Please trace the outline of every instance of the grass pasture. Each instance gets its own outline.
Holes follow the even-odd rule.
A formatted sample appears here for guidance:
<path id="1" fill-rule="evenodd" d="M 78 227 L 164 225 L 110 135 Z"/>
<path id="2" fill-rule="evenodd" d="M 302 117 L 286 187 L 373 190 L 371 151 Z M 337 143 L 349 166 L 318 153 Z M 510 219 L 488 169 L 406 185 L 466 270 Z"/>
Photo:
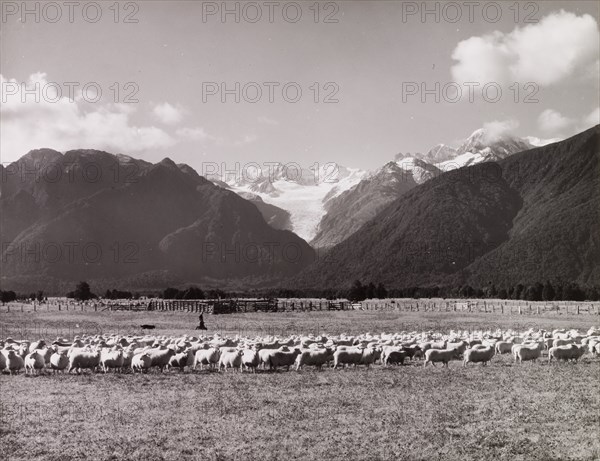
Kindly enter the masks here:
<path id="1" fill-rule="evenodd" d="M 464 370 L 457 361 L 450 364 L 450 369 L 423 367 L 421 363 L 386 369 L 378 364 L 371 369 L 243 373 L 190 372 L 151 373 L 147 375 L 87 374 L 80 376 L 1 376 L 0 451 L 1 460 L 139 459 L 192 460 L 474 460 L 600 460 L 600 359 L 586 354 L 578 364 L 513 363 L 508 356 L 495 357 L 489 367 L 471 366 Z M 365 332 L 505 328 L 588 328 L 599 323 L 599 316 L 588 315 L 533 317 L 475 313 L 347 312 L 247 314 L 204 317 L 211 332 L 234 335 Z M 85 333 L 140 333 L 139 324 L 150 323 L 157 325 L 156 334 L 194 334 L 196 314 L 148 312 L 58 312 L 12 313 L 0 315 L 0 337 L 54 338 Z"/>

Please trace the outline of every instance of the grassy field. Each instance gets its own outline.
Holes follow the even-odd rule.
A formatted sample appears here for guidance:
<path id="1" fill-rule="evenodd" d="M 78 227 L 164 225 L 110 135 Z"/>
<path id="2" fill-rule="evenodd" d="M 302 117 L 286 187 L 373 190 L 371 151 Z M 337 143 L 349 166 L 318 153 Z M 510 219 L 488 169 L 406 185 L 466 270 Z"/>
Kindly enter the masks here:
<path id="1" fill-rule="evenodd" d="M 386 369 L 378 365 L 370 369 L 247 373 L 152 373 L 147 375 L 17 376 L 1 376 L 0 459 L 67 459 L 283 460 L 525 460 L 600 459 L 600 360 L 587 354 L 578 364 L 514 363 L 506 356 L 494 358 L 489 367 L 474 366 L 464 369 L 454 361 L 449 370 L 411 365 Z M 598 315 L 534 317 L 482 314 L 347 312 L 317 313 L 253 314 L 205 317 L 209 329 L 226 334 L 360 333 L 390 331 L 508 328 L 588 328 L 599 323 Z M 51 338 L 86 333 L 140 333 L 139 324 L 154 323 L 158 334 L 194 334 L 195 314 L 42 312 L 25 314 L 11 313 L 0 316 L 0 337 Z"/>

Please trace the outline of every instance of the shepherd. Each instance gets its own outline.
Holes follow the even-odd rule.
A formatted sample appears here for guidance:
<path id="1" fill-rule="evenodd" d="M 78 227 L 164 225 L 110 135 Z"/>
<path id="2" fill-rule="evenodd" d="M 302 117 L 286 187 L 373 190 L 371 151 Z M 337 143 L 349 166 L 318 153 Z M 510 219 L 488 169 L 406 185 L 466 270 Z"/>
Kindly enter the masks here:
<path id="1" fill-rule="evenodd" d="M 203 315 L 204 314 L 200 314 L 199 317 L 199 324 L 196 328 L 196 330 L 207 330 L 207 328 L 204 322 Z"/>

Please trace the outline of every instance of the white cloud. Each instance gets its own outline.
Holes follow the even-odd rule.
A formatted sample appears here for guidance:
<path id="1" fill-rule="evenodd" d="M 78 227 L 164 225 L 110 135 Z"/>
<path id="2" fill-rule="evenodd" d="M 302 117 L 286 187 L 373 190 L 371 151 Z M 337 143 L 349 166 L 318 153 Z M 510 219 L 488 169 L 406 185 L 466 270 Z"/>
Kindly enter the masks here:
<path id="1" fill-rule="evenodd" d="M 459 62 L 450 68 L 456 82 L 469 82 L 509 84 L 513 82 L 534 82 L 541 86 L 546 86 L 556 84 L 574 75 L 586 75 L 598 78 L 598 60 L 600 35 L 597 22 L 593 17 L 587 14 L 580 16 L 563 10 L 547 15 L 538 23 L 516 28 L 511 32 L 506 34 L 498 31 L 459 42 L 452 54 L 452 58 Z"/>
<path id="2" fill-rule="evenodd" d="M 525 139 L 532 145 L 538 147 L 544 146 L 553 143 L 558 142 L 564 139 L 565 138 L 541 138 L 530 136 L 525 137 Z"/>
<path id="3" fill-rule="evenodd" d="M 163 123 L 169 125 L 174 125 L 180 122 L 183 118 L 183 109 L 179 107 L 175 107 L 167 102 L 165 102 L 155 106 L 153 110 L 154 115 Z"/>
<path id="4" fill-rule="evenodd" d="M 176 130 L 176 135 L 180 137 L 195 141 L 206 141 L 210 140 L 214 142 L 215 138 L 207 133 L 204 128 L 199 127 L 193 128 L 185 127 Z"/>
<path id="5" fill-rule="evenodd" d="M 135 106 L 126 104 L 103 104 L 86 102 L 80 95 L 71 99 L 68 94 L 57 95 L 48 83 L 46 73 L 36 73 L 29 77 L 28 84 L 39 83 L 41 88 L 45 87 L 51 89 L 36 102 L 33 96 L 27 96 L 23 101 L 20 83 L 13 79 L 6 79 L 0 74 L 0 82 L 2 86 L 2 104 L 0 109 L 2 120 L 0 145 L 3 162 L 15 160 L 32 149 L 47 147 L 61 151 L 80 148 L 92 148 L 118 152 L 137 152 L 155 148 L 166 148 L 175 144 L 176 140 L 162 129 L 152 126 L 136 126 L 131 119 L 136 110 Z"/>
<path id="6" fill-rule="evenodd" d="M 583 129 L 589 128 L 597 125 L 600 124 L 600 108 L 596 108 L 586 117 L 584 118 L 583 122 L 584 126 Z"/>
<path id="7" fill-rule="evenodd" d="M 571 131 L 576 121 L 574 119 L 563 116 L 560 112 L 552 109 L 545 109 L 539 116 L 537 122 L 538 122 L 538 126 L 545 134 L 559 135 Z"/>
<path id="8" fill-rule="evenodd" d="M 508 134 L 514 134 L 514 132 L 519 126 L 519 122 L 513 118 L 508 120 L 500 121 L 495 121 L 484 123 L 483 127 L 487 143 L 492 143 L 497 140 Z"/>
<path id="9" fill-rule="evenodd" d="M 568 117 L 553 109 L 547 109 L 540 114 L 537 121 L 539 129 L 546 134 L 560 137 L 561 139 L 578 133 L 600 124 L 600 108 L 596 108 L 587 115 L 580 117 Z M 554 137 L 552 140 L 556 140 Z"/>

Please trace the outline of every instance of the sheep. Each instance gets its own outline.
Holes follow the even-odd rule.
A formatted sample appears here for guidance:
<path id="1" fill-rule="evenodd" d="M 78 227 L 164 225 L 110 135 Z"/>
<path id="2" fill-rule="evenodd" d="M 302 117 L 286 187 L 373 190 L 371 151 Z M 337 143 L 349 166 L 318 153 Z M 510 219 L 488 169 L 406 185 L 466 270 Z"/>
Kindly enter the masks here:
<path id="1" fill-rule="evenodd" d="M 269 356 L 269 365 L 270 369 L 275 370 L 279 367 L 285 366 L 288 371 L 289 367 L 293 365 L 297 357 L 300 353 L 300 349 L 296 348 L 290 351 L 278 350 L 273 353 Z"/>
<path id="2" fill-rule="evenodd" d="M 131 362 L 131 368 L 134 374 L 137 371 L 147 373 L 148 369 L 150 369 L 152 363 L 152 359 L 149 353 L 145 352 L 133 356 Z"/>
<path id="3" fill-rule="evenodd" d="M 57 351 L 52 354 L 50 358 L 50 365 L 52 369 L 54 374 L 58 371 L 64 371 L 69 364 L 69 359 L 67 356 L 66 352 L 59 352 Z"/>
<path id="4" fill-rule="evenodd" d="M 422 358 L 423 356 L 423 352 L 419 346 L 415 344 L 411 344 L 413 345 L 403 345 L 403 349 L 406 354 L 406 357 L 412 359 Z"/>
<path id="5" fill-rule="evenodd" d="M 53 348 L 46 347 L 39 349 L 34 349 L 44 358 L 44 362 L 47 366 L 50 362 L 50 358 L 55 351 Z"/>
<path id="6" fill-rule="evenodd" d="M 322 369 L 322 366 L 333 359 L 334 355 L 333 349 L 329 347 L 321 349 L 305 349 L 301 350 L 300 354 L 296 358 L 296 371 L 300 370 L 302 366 L 306 365 L 309 366 L 315 366 L 318 370 Z"/>
<path id="7" fill-rule="evenodd" d="M 131 368 L 132 360 L 134 356 L 135 349 L 130 345 L 130 346 L 126 348 L 123 352 L 123 363 L 122 367 L 124 370 L 127 369 Z"/>
<path id="8" fill-rule="evenodd" d="M 169 360 L 168 367 L 171 368 L 179 368 L 182 373 L 186 366 L 192 366 L 194 362 L 194 355 L 191 349 L 187 348 L 181 352 L 177 353 Z"/>
<path id="9" fill-rule="evenodd" d="M 340 365 L 348 365 L 352 364 L 355 366 L 359 364 L 362 358 L 363 348 L 357 347 L 338 347 L 334 353 L 334 364 L 333 368 L 336 369 Z"/>
<path id="10" fill-rule="evenodd" d="M 158 367 L 162 373 L 165 367 L 167 366 L 170 360 L 175 354 L 175 350 L 171 347 L 167 347 L 165 348 L 151 348 L 146 351 L 151 358 L 151 367 Z"/>
<path id="11" fill-rule="evenodd" d="M 117 369 L 121 369 L 124 364 L 124 360 L 123 351 L 119 349 L 120 350 L 114 350 L 102 351 L 101 354 L 100 362 L 102 370 L 106 373 L 110 368 Z"/>
<path id="12" fill-rule="evenodd" d="M 270 364 L 270 358 L 276 351 L 281 350 L 288 350 L 288 348 L 284 346 L 277 349 L 262 348 L 262 343 L 261 345 L 261 349 L 258 351 L 259 361 L 260 366 L 264 369 Z"/>
<path id="13" fill-rule="evenodd" d="M 79 375 L 83 369 L 88 369 L 95 370 L 99 366 L 100 362 L 100 351 L 76 350 L 71 350 L 69 357 L 69 364 L 68 373 L 70 373 L 76 369 Z"/>
<path id="14" fill-rule="evenodd" d="M 226 351 L 221 353 L 218 366 L 219 372 L 222 366 L 226 372 L 228 368 L 232 368 L 235 370 L 237 367 L 241 373 L 242 369 L 242 358 L 243 352 L 237 348 L 235 351 Z"/>
<path id="15" fill-rule="evenodd" d="M 45 362 L 44 357 L 39 351 L 35 349 L 25 357 L 24 361 L 25 373 L 34 374 L 34 372 L 37 374 L 41 373 L 41 371 L 45 366 Z"/>
<path id="16" fill-rule="evenodd" d="M 495 346 L 495 352 L 499 354 L 503 354 L 510 353 L 512 348 L 512 346 L 515 344 L 511 341 L 498 341 Z"/>
<path id="17" fill-rule="evenodd" d="M 550 348 L 548 355 L 548 363 L 550 363 L 553 358 L 557 360 L 566 360 L 564 361 L 572 360 L 577 361 L 585 352 L 585 346 L 579 346 L 575 344 L 569 344 L 571 345 L 566 345 L 554 347 Z"/>
<path id="18" fill-rule="evenodd" d="M 214 368 L 219 361 L 220 355 L 220 349 L 212 347 L 208 349 L 201 349 L 196 351 L 194 357 L 193 368 L 196 369 L 197 365 L 200 364 L 200 369 L 203 370 L 203 365 L 207 365 L 211 368 Z"/>
<path id="19" fill-rule="evenodd" d="M 392 364 L 398 364 L 403 365 L 405 359 L 407 355 L 406 350 L 389 350 L 386 354 L 381 357 L 385 366 Z"/>
<path id="20" fill-rule="evenodd" d="M 260 362 L 260 358 L 257 350 L 253 348 L 251 349 L 244 349 L 242 355 L 242 365 L 246 370 L 250 369 L 254 372 L 256 372 L 256 369 Z"/>
<path id="21" fill-rule="evenodd" d="M 13 350 L 9 350 L 6 356 L 6 367 L 11 375 L 15 372 L 18 374 L 20 370 L 24 367 L 24 359 Z"/>
<path id="22" fill-rule="evenodd" d="M 484 367 L 491 360 L 495 353 L 495 348 L 492 346 L 488 346 L 484 347 L 467 349 L 464 354 L 463 366 L 467 366 L 469 362 L 473 363 L 477 363 L 481 362 Z"/>
<path id="23" fill-rule="evenodd" d="M 513 346 L 512 350 L 515 361 L 522 363 L 524 361 L 534 361 L 541 356 L 541 353 L 544 347 L 544 342 L 540 342 L 535 345 L 522 344 Z"/>
<path id="24" fill-rule="evenodd" d="M 425 368 L 429 362 L 435 367 L 435 362 L 442 362 L 444 367 L 448 367 L 448 363 L 453 359 L 459 359 L 459 354 L 458 350 L 454 349 L 446 349 L 442 350 L 438 349 L 430 349 L 425 352 L 425 357 L 424 366 Z"/>
<path id="25" fill-rule="evenodd" d="M 368 368 L 381 356 L 381 352 L 379 348 L 375 347 L 368 347 L 364 349 L 360 359 L 359 364 L 364 365 Z"/>

